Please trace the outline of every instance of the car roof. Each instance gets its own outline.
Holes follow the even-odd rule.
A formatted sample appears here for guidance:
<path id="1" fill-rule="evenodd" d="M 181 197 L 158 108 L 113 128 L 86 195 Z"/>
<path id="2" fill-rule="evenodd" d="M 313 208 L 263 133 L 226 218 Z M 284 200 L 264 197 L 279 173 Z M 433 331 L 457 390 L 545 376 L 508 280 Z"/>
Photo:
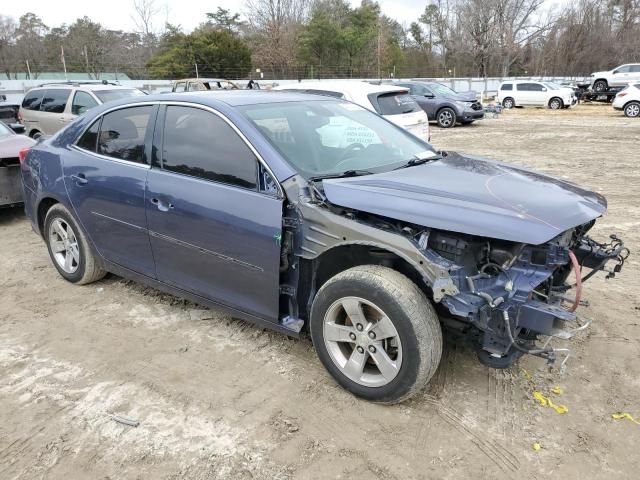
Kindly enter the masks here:
<path id="1" fill-rule="evenodd" d="M 145 96 L 131 97 L 117 101 L 109 102 L 108 106 L 112 107 L 120 105 L 153 102 L 168 102 L 175 101 L 199 104 L 216 108 L 221 102 L 231 107 L 275 103 L 321 101 L 338 100 L 311 94 L 282 91 L 248 90 L 208 90 L 206 91 L 201 91 L 174 93 L 154 94 Z"/>
<path id="2" fill-rule="evenodd" d="M 174 83 L 183 82 L 190 82 L 188 81 L 195 82 L 199 81 L 202 82 L 218 81 L 222 82 L 223 81 L 233 83 L 232 81 L 227 79 L 221 78 L 207 78 L 200 77 L 196 78 L 187 78 L 175 80 Z"/>
<path id="3" fill-rule="evenodd" d="M 325 81 L 307 81 L 291 84 L 285 84 L 275 88 L 275 90 L 297 89 L 295 90 L 314 89 L 329 91 L 346 92 L 352 94 L 357 92 L 361 94 L 395 92 L 403 92 L 407 90 L 405 87 L 396 86 L 387 84 L 379 85 L 375 85 L 362 81 L 338 80 L 329 80 Z"/>
<path id="4" fill-rule="evenodd" d="M 94 91 L 106 90 L 127 89 L 127 90 L 136 89 L 136 87 L 119 85 L 108 83 L 107 84 L 101 83 L 83 83 L 72 82 L 68 83 L 55 83 L 39 85 L 29 90 L 41 89 L 74 88 L 79 88 Z"/>

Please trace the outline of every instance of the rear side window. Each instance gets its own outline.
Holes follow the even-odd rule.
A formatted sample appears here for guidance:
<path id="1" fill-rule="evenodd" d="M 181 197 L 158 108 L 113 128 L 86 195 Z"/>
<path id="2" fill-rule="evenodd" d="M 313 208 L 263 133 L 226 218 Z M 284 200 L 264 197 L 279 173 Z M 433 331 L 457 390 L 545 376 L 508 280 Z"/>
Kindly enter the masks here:
<path id="1" fill-rule="evenodd" d="M 638 73 L 636 72 L 640 72 L 640 64 L 636 65 L 632 65 L 631 68 L 631 72 Z"/>
<path id="2" fill-rule="evenodd" d="M 518 91 L 543 91 L 544 87 L 540 84 L 536 83 L 524 83 L 520 84 L 516 85 Z"/>
<path id="3" fill-rule="evenodd" d="M 65 109 L 67 101 L 71 92 L 71 89 L 48 89 L 50 90 L 45 90 L 39 110 L 51 113 L 63 113 Z"/>
<path id="4" fill-rule="evenodd" d="M 100 124 L 100 118 L 94 122 L 89 129 L 85 131 L 85 132 L 76 143 L 77 146 L 91 152 L 96 152 L 97 141 Z"/>
<path id="5" fill-rule="evenodd" d="M 382 115 L 392 115 L 403 114 L 422 111 L 421 109 L 415 101 L 408 93 L 396 92 L 390 92 L 392 93 L 372 94 L 368 96 L 377 112 Z"/>
<path id="6" fill-rule="evenodd" d="M 22 104 L 22 108 L 30 110 L 39 110 L 43 95 L 44 90 L 41 89 L 37 90 L 33 90 L 27 93 L 24 98 Z"/>
<path id="7" fill-rule="evenodd" d="M 509 83 L 508 84 L 504 84 L 501 86 L 501 90 L 512 91 L 513 87 L 513 85 Z"/>
<path id="8" fill-rule="evenodd" d="M 166 111 L 162 151 L 162 165 L 164 169 L 182 174 L 255 190 L 257 186 L 257 159 L 248 146 L 226 122 L 212 113 L 197 108 L 173 106 L 168 106 Z"/>
<path id="9" fill-rule="evenodd" d="M 186 83 L 184 82 L 180 82 L 176 84 L 174 92 L 184 92 L 186 87 Z"/>
<path id="10" fill-rule="evenodd" d="M 85 92 L 81 91 L 76 91 L 72 104 L 72 114 L 76 115 L 80 115 L 92 108 L 98 105 L 97 101 L 89 94 Z"/>
<path id="11" fill-rule="evenodd" d="M 147 162 L 144 154 L 146 133 L 153 109 L 151 105 L 118 110 L 104 115 L 100 129 L 98 141 L 98 153 L 111 157 L 143 164 Z"/>

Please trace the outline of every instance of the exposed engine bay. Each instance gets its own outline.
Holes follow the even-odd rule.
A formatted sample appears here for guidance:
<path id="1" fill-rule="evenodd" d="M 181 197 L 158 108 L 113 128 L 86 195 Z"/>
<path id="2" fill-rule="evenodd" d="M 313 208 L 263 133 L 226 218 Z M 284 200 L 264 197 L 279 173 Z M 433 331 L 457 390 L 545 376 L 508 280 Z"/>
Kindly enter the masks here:
<path id="1" fill-rule="evenodd" d="M 514 361 L 525 353 L 537 355 L 554 362 L 558 353 L 563 352 L 566 361 L 568 351 L 553 348 L 548 344 L 552 337 L 568 339 L 587 326 L 590 321 L 581 318 L 574 312 L 578 306 L 587 304 L 582 298 L 582 285 L 598 271 L 606 271 L 608 279 L 620 272 L 629 253 L 620 239 L 612 235 L 608 244 L 599 243 L 589 237 L 587 232 L 595 222 L 570 229 L 543 245 L 531 245 L 465 236 L 436 231 L 429 232 L 428 247 L 457 265 L 449 271 L 460 293 L 443 297 L 442 302 L 453 318 L 448 324 L 463 331 L 467 330 L 464 325 L 456 325 L 459 321 L 474 326 L 480 333 L 477 340 L 480 361 L 495 368 L 509 367 Z"/>

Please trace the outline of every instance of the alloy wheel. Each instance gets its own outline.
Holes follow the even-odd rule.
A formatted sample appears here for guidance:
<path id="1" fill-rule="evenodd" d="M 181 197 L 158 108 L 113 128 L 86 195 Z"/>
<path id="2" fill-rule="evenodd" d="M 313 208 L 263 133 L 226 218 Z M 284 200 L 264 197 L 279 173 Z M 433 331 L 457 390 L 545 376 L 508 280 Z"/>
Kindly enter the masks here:
<path id="1" fill-rule="evenodd" d="M 438 114 L 438 122 L 442 127 L 446 128 L 451 126 L 453 122 L 453 117 L 452 113 L 448 110 L 444 110 Z"/>
<path id="2" fill-rule="evenodd" d="M 389 383 L 397 376 L 402 364 L 402 346 L 398 332 L 390 318 L 378 307 L 371 302 L 359 297 L 345 297 L 334 302 L 326 312 L 323 323 L 323 339 L 329 355 L 333 362 L 346 377 L 361 385 L 369 387 L 380 387 Z"/>
<path id="3" fill-rule="evenodd" d="M 640 104 L 632 103 L 634 104 L 631 104 L 626 107 L 624 112 L 627 117 L 636 117 L 640 116 Z"/>
<path id="4" fill-rule="evenodd" d="M 54 259 L 60 268 L 65 272 L 71 274 L 75 273 L 79 267 L 80 259 L 80 251 L 77 239 L 75 233 L 69 224 L 61 218 L 56 218 L 51 222 L 49 230 L 49 243 Z"/>

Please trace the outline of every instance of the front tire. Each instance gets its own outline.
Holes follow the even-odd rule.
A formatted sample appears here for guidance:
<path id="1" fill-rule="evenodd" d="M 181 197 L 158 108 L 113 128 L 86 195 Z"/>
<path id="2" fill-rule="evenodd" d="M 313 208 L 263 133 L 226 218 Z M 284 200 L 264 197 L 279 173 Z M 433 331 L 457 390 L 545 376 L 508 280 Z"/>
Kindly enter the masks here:
<path id="1" fill-rule="evenodd" d="M 445 107 L 438 111 L 437 115 L 436 120 L 438 124 L 441 128 L 450 128 L 456 125 L 457 117 L 455 111 L 449 107 Z"/>
<path id="2" fill-rule="evenodd" d="M 352 268 L 338 274 L 325 283 L 319 291 L 312 305 L 310 328 L 312 339 L 319 358 L 325 367 L 340 385 L 357 396 L 370 401 L 385 403 L 396 403 L 405 400 L 420 391 L 434 374 L 442 355 L 442 336 L 440 324 L 435 310 L 422 291 L 410 280 L 399 272 L 382 266 L 367 265 Z"/>
<path id="3" fill-rule="evenodd" d="M 87 238 L 69 211 L 62 204 L 56 204 L 49 209 L 45 218 L 44 231 L 45 240 L 52 262 L 61 276 L 70 282 L 81 285 L 91 283 L 104 277 L 106 273 L 101 267 L 98 259 L 90 248 Z"/>
<path id="4" fill-rule="evenodd" d="M 629 102 L 624 108 L 624 113 L 626 117 L 632 118 L 636 118 L 640 117 L 640 102 L 638 102 L 632 101 L 634 102 Z"/>
<path id="5" fill-rule="evenodd" d="M 515 107 L 515 102 L 513 98 L 509 97 L 508 97 L 503 100 L 502 105 L 505 109 L 511 109 Z"/>
<path id="6" fill-rule="evenodd" d="M 549 102 L 549 108 L 556 110 L 561 109 L 564 107 L 563 100 L 557 97 L 553 97 Z"/>

